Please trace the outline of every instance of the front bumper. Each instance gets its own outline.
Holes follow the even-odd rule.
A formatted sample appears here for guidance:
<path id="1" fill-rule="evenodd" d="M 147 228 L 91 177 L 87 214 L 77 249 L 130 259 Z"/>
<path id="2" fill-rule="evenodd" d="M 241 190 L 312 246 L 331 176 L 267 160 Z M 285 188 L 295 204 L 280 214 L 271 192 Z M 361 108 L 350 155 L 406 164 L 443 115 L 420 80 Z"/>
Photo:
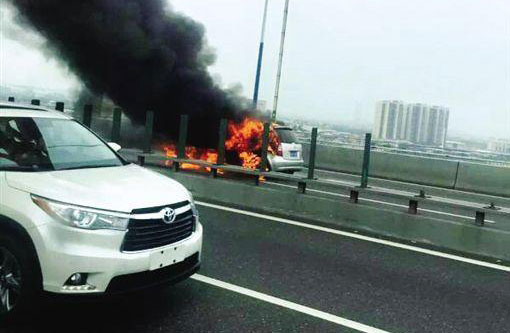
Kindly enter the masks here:
<path id="1" fill-rule="evenodd" d="M 189 277 L 198 271 L 200 267 L 200 253 L 197 252 L 183 261 L 157 270 L 117 276 L 111 280 L 106 291 L 107 294 L 115 294 L 136 291 L 142 289 L 151 288 L 160 285 L 172 285 Z"/>
<path id="2" fill-rule="evenodd" d="M 34 240 L 39 257 L 43 278 L 43 289 L 48 292 L 62 294 L 90 294 L 115 293 L 149 287 L 155 284 L 176 282 L 193 274 L 200 267 L 203 231 L 201 224 L 197 221 L 195 230 L 190 237 L 175 243 L 157 248 L 135 252 L 121 252 L 120 248 L 126 232 L 110 230 L 99 230 L 91 231 L 69 227 L 54 222 L 46 223 L 30 231 Z M 84 273 L 88 275 L 87 284 L 94 289 L 81 290 L 64 287 L 67 280 L 75 273 Z"/>

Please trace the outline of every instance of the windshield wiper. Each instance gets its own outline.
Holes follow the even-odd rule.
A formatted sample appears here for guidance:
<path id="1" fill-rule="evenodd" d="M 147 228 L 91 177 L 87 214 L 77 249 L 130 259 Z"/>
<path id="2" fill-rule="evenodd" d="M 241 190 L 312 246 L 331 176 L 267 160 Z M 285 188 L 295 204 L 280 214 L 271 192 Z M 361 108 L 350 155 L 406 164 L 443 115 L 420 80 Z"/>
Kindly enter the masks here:
<path id="1" fill-rule="evenodd" d="M 61 168 L 57 169 L 57 171 L 66 170 L 72 170 L 83 169 L 96 168 L 111 167 L 115 167 L 120 165 L 113 164 L 109 164 L 107 165 L 90 165 L 80 166 Z"/>

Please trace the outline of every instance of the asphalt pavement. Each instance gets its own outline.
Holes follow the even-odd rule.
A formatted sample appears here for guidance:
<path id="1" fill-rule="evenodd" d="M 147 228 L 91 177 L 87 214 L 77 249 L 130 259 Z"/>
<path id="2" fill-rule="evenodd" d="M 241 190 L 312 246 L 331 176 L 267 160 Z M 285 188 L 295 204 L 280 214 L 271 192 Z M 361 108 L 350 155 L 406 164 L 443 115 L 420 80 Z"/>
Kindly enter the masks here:
<path id="1" fill-rule="evenodd" d="M 16 325 L 0 328 L 2 332 L 347 332 L 353 332 L 348 323 L 361 325 L 363 331 L 372 332 L 378 329 L 390 332 L 501 332 L 510 331 L 510 288 L 509 273 L 500 269 L 489 268 L 461 260 L 441 257 L 371 241 L 309 228 L 304 225 L 291 225 L 274 219 L 199 205 L 201 219 L 205 229 L 202 268 L 198 275 L 173 287 L 110 299 L 76 301 L 72 302 L 50 299 Z M 218 283 L 207 283 L 207 278 Z"/>

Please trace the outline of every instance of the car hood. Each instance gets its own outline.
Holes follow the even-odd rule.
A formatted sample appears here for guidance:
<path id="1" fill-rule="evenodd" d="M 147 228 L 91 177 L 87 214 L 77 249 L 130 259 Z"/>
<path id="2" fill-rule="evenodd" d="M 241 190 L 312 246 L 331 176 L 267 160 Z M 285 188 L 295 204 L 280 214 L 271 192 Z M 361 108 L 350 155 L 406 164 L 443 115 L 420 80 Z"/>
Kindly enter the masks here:
<path id="1" fill-rule="evenodd" d="M 77 205 L 121 212 L 130 212 L 134 209 L 160 206 L 182 201 L 189 200 L 188 192 L 181 184 L 167 177 L 134 164 L 124 166 L 45 172 L 26 173 L 22 172 L 6 172 L 6 178 L 8 185 L 16 189 L 54 200 Z"/>

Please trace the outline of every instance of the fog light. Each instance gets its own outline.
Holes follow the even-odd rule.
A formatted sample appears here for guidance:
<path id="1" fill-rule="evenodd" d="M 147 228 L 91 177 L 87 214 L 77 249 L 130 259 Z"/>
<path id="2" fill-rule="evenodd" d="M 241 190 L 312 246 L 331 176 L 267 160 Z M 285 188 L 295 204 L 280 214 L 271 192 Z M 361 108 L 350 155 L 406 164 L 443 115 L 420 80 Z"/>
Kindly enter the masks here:
<path id="1" fill-rule="evenodd" d="M 85 284 L 87 285 L 74 286 L 70 286 L 66 285 L 62 288 L 64 291 L 75 292 L 94 291 L 96 288 L 96 287 L 91 285 Z"/>
<path id="2" fill-rule="evenodd" d="M 85 273 L 76 273 L 72 275 L 71 276 L 66 282 L 65 285 L 68 286 L 81 286 L 86 284 L 87 276 L 87 274 Z"/>

